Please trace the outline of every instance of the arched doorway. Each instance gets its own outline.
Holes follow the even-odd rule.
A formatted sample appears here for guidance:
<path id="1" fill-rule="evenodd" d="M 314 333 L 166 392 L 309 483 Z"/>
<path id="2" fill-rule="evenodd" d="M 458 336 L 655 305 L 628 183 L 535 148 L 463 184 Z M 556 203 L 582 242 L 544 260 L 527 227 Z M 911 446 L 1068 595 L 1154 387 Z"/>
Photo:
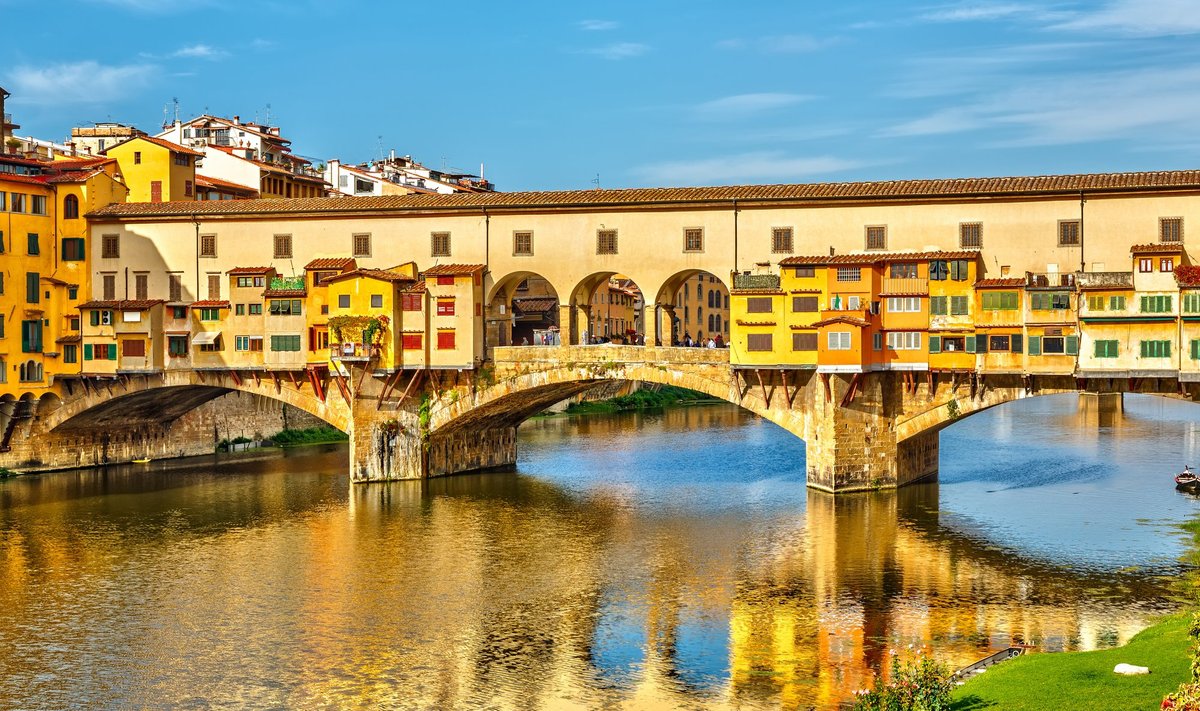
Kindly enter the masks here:
<path id="1" fill-rule="evenodd" d="M 576 326 L 579 330 L 578 343 L 591 345 L 609 343 L 643 345 L 645 332 L 644 315 L 645 301 L 642 290 L 633 279 L 621 273 L 605 272 L 593 274 L 580 281 L 572 293 L 571 303 L 575 308 Z"/>
<path id="2" fill-rule="evenodd" d="M 557 291 L 547 279 L 534 272 L 518 272 L 506 276 L 495 285 L 487 311 L 487 344 L 496 346 L 550 344 L 559 342 L 559 299 Z"/>
<path id="3" fill-rule="evenodd" d="M 657 296 L 655 310 L 661 325 L 660 345 L 707 345 L 708 340 L 713 340 L 715 345 L 723 347 L 728 343 L 730 335 L 730 300 L 728 287 L 722 280 L 709 272 L 698 270 L 690 270 L 677 273 L 665 281 Z"/>

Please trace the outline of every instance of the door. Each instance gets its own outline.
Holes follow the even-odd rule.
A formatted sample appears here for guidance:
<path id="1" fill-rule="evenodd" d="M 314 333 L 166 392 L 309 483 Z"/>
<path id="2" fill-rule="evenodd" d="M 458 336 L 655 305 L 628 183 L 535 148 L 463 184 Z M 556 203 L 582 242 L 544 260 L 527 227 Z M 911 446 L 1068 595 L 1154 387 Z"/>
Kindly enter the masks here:
<path id="1" fill-rule="evenodd" d="M 151 196 L 150 201 L 154 203 L 162 202 L 162 181 L 152 181 L 150 186 Z"/>

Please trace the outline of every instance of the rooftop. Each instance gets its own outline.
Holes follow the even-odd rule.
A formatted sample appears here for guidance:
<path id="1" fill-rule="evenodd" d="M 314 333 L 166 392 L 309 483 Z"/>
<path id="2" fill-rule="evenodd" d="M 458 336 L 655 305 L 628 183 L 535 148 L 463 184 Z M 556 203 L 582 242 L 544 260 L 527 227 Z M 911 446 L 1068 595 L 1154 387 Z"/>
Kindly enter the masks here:
<path id="1" fill-rule="evenodd" d="M 574 207 L 675 203 L 754 202 L 824 202 L 873 201 L 977 197 L 1078 195 L 1084 193 L 1159 191 L 1200 191 L 1200 170 L 1011 177 L 942 179 L 680 188 L 644 188 L 532 192 L 443 194 L 194 202 L 132 203 L 112 204 L 91 214 L 98 217 L 222 215 L 254 215 L 314 212 L 411 211 L 422 210 L 504 208 Z"/>

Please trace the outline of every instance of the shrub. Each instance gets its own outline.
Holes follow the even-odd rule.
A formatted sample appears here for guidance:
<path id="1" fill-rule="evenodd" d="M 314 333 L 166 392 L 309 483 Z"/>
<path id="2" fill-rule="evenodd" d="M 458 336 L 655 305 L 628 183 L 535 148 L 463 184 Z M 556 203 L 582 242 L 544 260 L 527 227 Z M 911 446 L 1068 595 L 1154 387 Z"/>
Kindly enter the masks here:
<path id="1" fill-rule="evenodd" d="M 892 656 L 890 680 L 885 684 L 878 677 L 874 689 L 856 692 L 853 711 L 947 711 L 951 708 L 952 672 L 947 666 L 927 657 L 920 657 L 911 661 L 901 661 L 898 656 Z"/>
<path id="2" fill-rule="evenodd" d="M 1161 709 L 1171 709 L 1175 711 L 1200 711 L 1200 614 L 1195 614 L 1188 632 L 1193 641 L 1191 668 L 1191 680 L 1183 684 L 1173 693 L 1164 698 L 1161 705 Z"/>

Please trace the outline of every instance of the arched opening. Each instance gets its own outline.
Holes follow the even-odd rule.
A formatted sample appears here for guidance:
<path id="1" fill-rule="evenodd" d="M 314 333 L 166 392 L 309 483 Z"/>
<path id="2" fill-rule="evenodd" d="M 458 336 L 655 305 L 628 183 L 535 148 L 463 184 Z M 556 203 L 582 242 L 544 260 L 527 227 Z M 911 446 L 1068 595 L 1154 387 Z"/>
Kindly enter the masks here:
<path id="1" fill-rule="evenodd" d="M 495 284 L 487 308 L 487 343 L 492 346 L 529 345 L 544 345 L 557 344 L 562 340 L 559 322 L 559 298 L 556 288 L 546 279 L 535 272 L 518 272 L 506 276 Z"/>
<path id="2" fill-rule="evenodd" d="M 42 382 L 43 378 L 43 367 L 40 362 L 31 359 L 20 364 L 19 369 L 19 378 L 20 382 Z"/>
<path id="3" fill-rule="evenodd" d="M 61 407 L 63 403 L 60 397 L 55 393 L 48 392 L 42 394 L 37 403 L 36 413 L 38 417 L 43 417 L 52 413 Z"/>
<path id="4" fill-rule="evenodd" d="M 573 291 L 570 302 L 573 307 L 574 325 L 578 332 L 577 343 L 593 345 L 608 344 L 644 345 L 646 331 L 643 317 L 645 302 L 641 288 L 633 279 L 623 274 L 614 272 L 603 272 L 590 275 L 582 280 Z"/>
<path id="5" fill-rule="evenodd" d="M 78 198 L 74 195 L 67 195 L 63 201 L 63 219 L 78 219 L 79 215 L 79 203 Z"/>
<path id="6" fill-rule="evenodd" d="M 726 347 L 730 336 L 729 311 L 729 290 L 723 280 L 708 272 L 699 270 L 685 270 L 677 273 L 665 281 L 655 300 L 655 315 L 661 326 L 659 344 L 664 345 L 691 346 L 708 346 L 711 339 L 713 347 Z"/>

